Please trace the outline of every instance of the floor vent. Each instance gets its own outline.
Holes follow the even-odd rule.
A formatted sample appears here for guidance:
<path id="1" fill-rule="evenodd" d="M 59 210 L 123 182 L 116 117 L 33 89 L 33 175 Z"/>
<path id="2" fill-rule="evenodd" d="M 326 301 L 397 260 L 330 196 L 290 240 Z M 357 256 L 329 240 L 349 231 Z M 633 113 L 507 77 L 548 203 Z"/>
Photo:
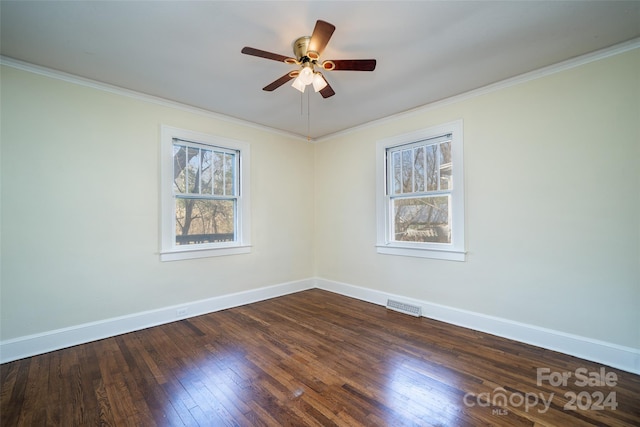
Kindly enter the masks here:
<path id="1" fill-rule="evenodd" d="M 404 303 L 388 299 L 386 307 L 389 309 L 417 317 L 421 317 L 421 307 L 419 306 Z"/>

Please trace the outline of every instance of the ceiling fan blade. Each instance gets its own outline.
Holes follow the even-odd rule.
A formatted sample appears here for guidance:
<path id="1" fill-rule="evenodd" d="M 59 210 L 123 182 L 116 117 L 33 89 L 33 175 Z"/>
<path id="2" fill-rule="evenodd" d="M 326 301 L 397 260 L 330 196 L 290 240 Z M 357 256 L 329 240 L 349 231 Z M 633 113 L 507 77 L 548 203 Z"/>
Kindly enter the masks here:
<path id="1" fill-rule="evenodd" d="M 249 47 L 244 47 L 241 51 L 241 53 L 245 54 L 259 57 L 287 63 L 291 63 L 290 61 L 296 62 L 295 59 L 282 55 L 261 50 Z"/>
<path id="2" fill-rule="evenodd" d="M 321 90 L 320 89 L 320 93 L 324 99 L 332 96 L 335 95 L 335 92 L 329 84 L 327 81 L 327 85 Z M 326 83 L 326 78 L 325 81 Z"/>
<path id="3" fill-rule="evenodd" d="M 327 60 L 322 63 L 322 67 L 326 70 L 340 70 L 363 71 L 373 71 L 376 66 L 376 59 L 348 59 L 346 60 Z"/>
<path id="4" fill-rule="evenodd" d="M 296 75 L 292 76 L 293 72 L 290 72 L 281 77 L 263 88 L 264 91 L 272 91 L 278 88 L 289 81 L 295 77 L 295 76 Z"/>
<path id="5" fill-rule="evenodd" d="M 325 21 L 318 20 L 313 31 L 311 38 L 309 42 L 308 51 L 316 52 L 321 55 L 329 41 L 332 35 L 335 30 L 335 26 Z"/>

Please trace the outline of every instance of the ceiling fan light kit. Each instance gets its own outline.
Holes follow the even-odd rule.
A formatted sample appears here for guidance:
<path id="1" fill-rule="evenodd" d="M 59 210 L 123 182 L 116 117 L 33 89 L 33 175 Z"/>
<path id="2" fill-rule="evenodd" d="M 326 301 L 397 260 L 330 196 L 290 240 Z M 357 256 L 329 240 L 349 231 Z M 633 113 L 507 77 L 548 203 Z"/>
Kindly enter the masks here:
<path id="1" fill-rule="evenodd" d="M 295 58 L 285 56 L 249 47 L 244 47 L 241 52 L 245 54 L 278 61 L 290 65 L 298 65 L 300 69 L 291 71 L 263 88 L 266 91 L 272 91 L 294 78 L 292 86 L 303 93 L 307 85 L 312 85 L 315 92 L 320 92 L 324 99 L 336 94 L 320 71 L 315 71 L 315 65 L 326 71 L 340 70 L 361 71 L 374 71 L 376 64 L 376 59 L 327 60 L 320 62 L 321 55 L 335 30 L 335 26 L 325 21 L 318 20 L 311 36 L 300 37 L 294 41 L 292 45 Z"/>

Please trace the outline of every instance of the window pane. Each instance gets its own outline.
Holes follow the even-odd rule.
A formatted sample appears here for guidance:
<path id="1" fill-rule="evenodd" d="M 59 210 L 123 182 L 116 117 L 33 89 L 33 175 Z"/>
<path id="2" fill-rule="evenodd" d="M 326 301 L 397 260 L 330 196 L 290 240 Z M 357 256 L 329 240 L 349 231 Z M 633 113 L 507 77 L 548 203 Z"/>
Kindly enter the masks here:
<path id="1" fill-rule="evenodd" d="M 399 241 L 445 243 L 451 243 L 451 231 L 449 221 L 449 212 L 450 196 L 436 196 L 432 197 L 428 197 L 393 199 L 394 229 L 394 240 Z"/>
<path id="2" fill-rule="evenodd" d="M 192 193 L 199 194 L 199 187 L 200 171 L 199 164 L 200 162 L 199 149 L 191 147 L 187 147 L 187 177 L 186 175 L 187 183 L 187 192 Z"/>
<path id="3" fill-rule="evenodd" d="M 214 195 L 224 195 L 224 153 L 220 152 L 214 152 Z"/>
<path id="4" fill-rule="evenodd" d="M 205 243 L 235 241 L 235 200 L 216 200 L 188 199 L 178 198 L 176 201 L 176 245 L 196 244 Z"/>
<path id="5" fill-rule="evenodd" d="M 185 193 L 185 177 L 186 155 L 186 147 L 184 146 L 174 145 L 173 148 L 174 180 L 173 187 L 173 191 L 177 193 Z"/>
<path id="6" fill-rule="evenodd" d="M 402 192 L 405 193 L 409 193 L 413 191 L 413 181 L 412 154 L 412 150 L 402 150 L 402 181 L 403 179 Z"/>
<path id="7" fill-rule="evenodd" d="M 201 152 L 201 174 L 200 178 L 201 186 L 201 194 L 212 194 L 212 186 L 213 182 L 212 177 L 212 158 L 213 154 L 212 151 L 203 149 Z"/>
<path id="8" fill-rule="evenodd" d="M 440 190 L 448 190 L 452 189 L 452 172 L 451 149 L 451 142 L 440 143 Z"/>
<path id="9" fill-rule="evenodd" d="M 414 191 L 419 192 L 425 191 L 425 179 L 424 175 L 425 171 L 425 147 L 421 146 L 414 149 L 414 171 L 415 187 Z"/>
<path id="10" fill-rule="evenodd" d="M 426 150 L 427 184 L 427 191 L 438 191 L 438 178 L 437 145 L 434 145 L 425 146 Z"/>
<path id="11" fill-rule="evenodd" d="M 393 194 L 401 194 L 401 186 L 402 178 L 401 174 L 402 170 L 401 163 L 401 152 L 392 152 L 393 174 Z"/>
<path id="12" fill-rule="evenodd" d="M 224 180 L 225 184 L 225 195 L 234 195 L 234 188 L 235 166 L 235 155 L 226 153 L 224 158 L 225 162 L 224 168 L 225 172 Z"/>

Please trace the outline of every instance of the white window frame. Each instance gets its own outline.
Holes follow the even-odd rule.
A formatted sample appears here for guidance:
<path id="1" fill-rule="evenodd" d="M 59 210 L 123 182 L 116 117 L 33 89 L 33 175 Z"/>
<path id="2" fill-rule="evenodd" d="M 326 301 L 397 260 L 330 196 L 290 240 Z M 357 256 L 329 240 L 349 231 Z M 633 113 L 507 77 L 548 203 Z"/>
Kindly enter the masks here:
<path id="1" fill-rule="evenodd" d="M 250 145 L 246 142 L 227 139 L 216 136 L 168 126 L 162 124 L 161 128 L 160 155 L 160 228 L 160 261 L 168 261 L 249 253 L 251 249 L 250 235 Z M 217 147 L 238 152 L 238 189 L 236 209 L 236 237 L 234 242 L 221 242 L 186 245 L 176 245 L 175 199 L 173 188 L 173 151 L 174 139 L 186 141 L 196 144 Z"/>
<path id="2" fill-rule="evenodd" d="M 376 142 L 376 192 L 377 252 L 381 254 L 428 258 L 459 261 L 465 261 L 466 255 L 465 248 L 464 187 L 463 147 L 463 124 L 462 119 L 452 122 L 381 140 Z M 450 210 L 451 222 L 451 243 L 405 242 L 396 241 L 392 238 L 393 216 L 389 185 L 387 154 L 389 149 L 441 136 L 451 134 L 452 175 L 453 185 L 451 192 L 451 206 Z"/>

